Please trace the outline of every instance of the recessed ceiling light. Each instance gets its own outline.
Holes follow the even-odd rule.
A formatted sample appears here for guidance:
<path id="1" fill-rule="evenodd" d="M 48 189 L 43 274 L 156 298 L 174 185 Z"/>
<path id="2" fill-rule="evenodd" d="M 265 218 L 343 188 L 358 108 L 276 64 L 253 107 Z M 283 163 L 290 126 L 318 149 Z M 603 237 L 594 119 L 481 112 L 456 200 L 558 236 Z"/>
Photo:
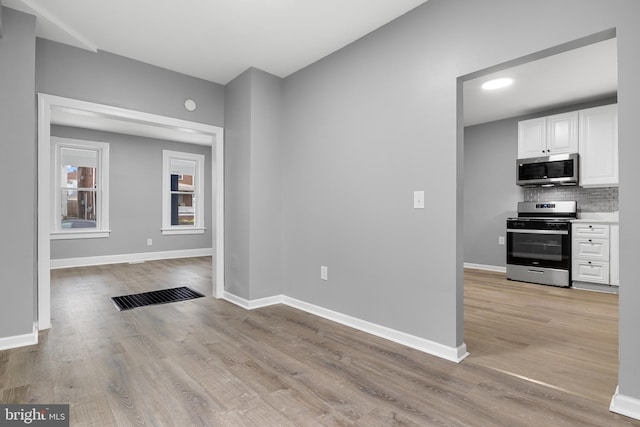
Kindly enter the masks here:
<path id="1" fill-rule="evenodd" d="M 497 78 L 488 81 L 482 84 L 482 88 L 485 90 L 493 90 L 503 88 L 508 86 L 512 84 L 513 83 L 513 79 L 509 78 Z"/>

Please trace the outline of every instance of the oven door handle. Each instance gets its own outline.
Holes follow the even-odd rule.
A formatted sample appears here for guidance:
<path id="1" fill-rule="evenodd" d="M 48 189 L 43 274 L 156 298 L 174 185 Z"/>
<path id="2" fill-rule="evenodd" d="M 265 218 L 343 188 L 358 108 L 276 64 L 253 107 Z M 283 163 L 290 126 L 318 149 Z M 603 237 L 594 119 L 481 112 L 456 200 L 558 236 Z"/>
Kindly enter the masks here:
<path id="1" fill-rule="evenodd" d="M 545 230 L 525 229 L 507 229 L 507 233 L 511 233 L 532 234 L 537 234 L 558 235 L 568 235 L 570 231 L 566 230 Z"/>

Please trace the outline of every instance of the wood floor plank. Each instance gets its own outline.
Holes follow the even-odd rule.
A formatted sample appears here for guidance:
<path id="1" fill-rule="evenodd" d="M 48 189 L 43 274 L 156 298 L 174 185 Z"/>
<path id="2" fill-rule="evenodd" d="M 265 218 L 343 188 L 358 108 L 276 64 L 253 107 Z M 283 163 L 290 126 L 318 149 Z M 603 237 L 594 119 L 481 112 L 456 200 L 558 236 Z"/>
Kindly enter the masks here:
<path id="1" fill-rule="evenodd" d="M 616 295 L 508 281 L 503 274 L 473 270 L 467 270 L 465 274 L 465 341 L 470 352 L 475 355 L 472 362 L 488 366 L 499 367 L 503 370 L 559 387 L 579 395 L 593 399 L 603 405 L 608 404 L 617 386 L 617 320 L 618 304 Z"/>
<path id="2" fill-rule="evenodd" d="M 136 425 L 279 426 L 640 426 L 640 422 L 608 412 L 608 404 L 617 383 L 617 296 L 506 281 L 503 274 L 466 270 L 465 275 L 465 341 L 472 355 L 459 365 L 279 304 L 250 311 L 211 297 L 117 312 L 109 297 L 185 285 L 210 296 L 211 292 L 211 257 L 198 258 L 56 270 L 52 271 L 52 329 L 40 333 L 40 343 L 34 346 L 0 352 L 0 397 L 3 403 L 70 403 L 71 425 L 120 426 Z"/>

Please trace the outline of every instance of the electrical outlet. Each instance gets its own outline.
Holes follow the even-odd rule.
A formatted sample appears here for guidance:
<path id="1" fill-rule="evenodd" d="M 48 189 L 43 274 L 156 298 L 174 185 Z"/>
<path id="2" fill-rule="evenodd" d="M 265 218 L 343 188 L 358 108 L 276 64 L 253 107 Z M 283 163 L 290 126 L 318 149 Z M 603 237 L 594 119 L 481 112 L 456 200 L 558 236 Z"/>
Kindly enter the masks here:
<path id="1" fill-rule="evenodd" d="M 323 280 L 327 281 L 328 279 L 328 267 L 326 266 L 321 266 L 321 270 L 320 274 L 321 280 Z"/>
<path id="2" fill-rule="evenodd" d="M 505 243 L 505 237 L 503 236 L 499 236 L 498 240 L 498 244 L 500 245 L 504 245 Z"/>
<path id="3" fill-rule="evenodd" d="M 147 239 L 147 246 L 151 246 L 153 244 L 152 239 Z"/>

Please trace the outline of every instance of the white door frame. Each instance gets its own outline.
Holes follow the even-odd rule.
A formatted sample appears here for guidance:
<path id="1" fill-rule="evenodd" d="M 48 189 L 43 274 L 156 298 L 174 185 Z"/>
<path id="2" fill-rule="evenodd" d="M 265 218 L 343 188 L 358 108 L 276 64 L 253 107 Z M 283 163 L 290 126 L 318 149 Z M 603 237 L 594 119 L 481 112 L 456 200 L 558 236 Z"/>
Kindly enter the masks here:
<path id="1" fill-rule="evenodd" d="M 211 146 L 212 154 L 212 167 L 215 171 L 212 175 L 212 211 L 214 215 L 215 250 L 213 260 L 214 281 L 212 285 L 212 293 L 215 298 L 222 298 L 224 291 L 224 162 L 223 129 L 219 127 L 100 104 L 83 101 L 40 93 L 38 97 L 38 173 L 37 186 L 38 190 L 37 203 L 37 287 L 38 309 L 38 330 L 51 328 L 50 260 L 51 190 L 50 184 L 51 174 L 51 139 L 52 110 L 63 110 L 74 114 L 87 115 L 93 118 L 125 122 L 129 128 L 139 127 L 148 129 L 152 128 L 195 134 L 201 139 L 194 143 Z"/>

